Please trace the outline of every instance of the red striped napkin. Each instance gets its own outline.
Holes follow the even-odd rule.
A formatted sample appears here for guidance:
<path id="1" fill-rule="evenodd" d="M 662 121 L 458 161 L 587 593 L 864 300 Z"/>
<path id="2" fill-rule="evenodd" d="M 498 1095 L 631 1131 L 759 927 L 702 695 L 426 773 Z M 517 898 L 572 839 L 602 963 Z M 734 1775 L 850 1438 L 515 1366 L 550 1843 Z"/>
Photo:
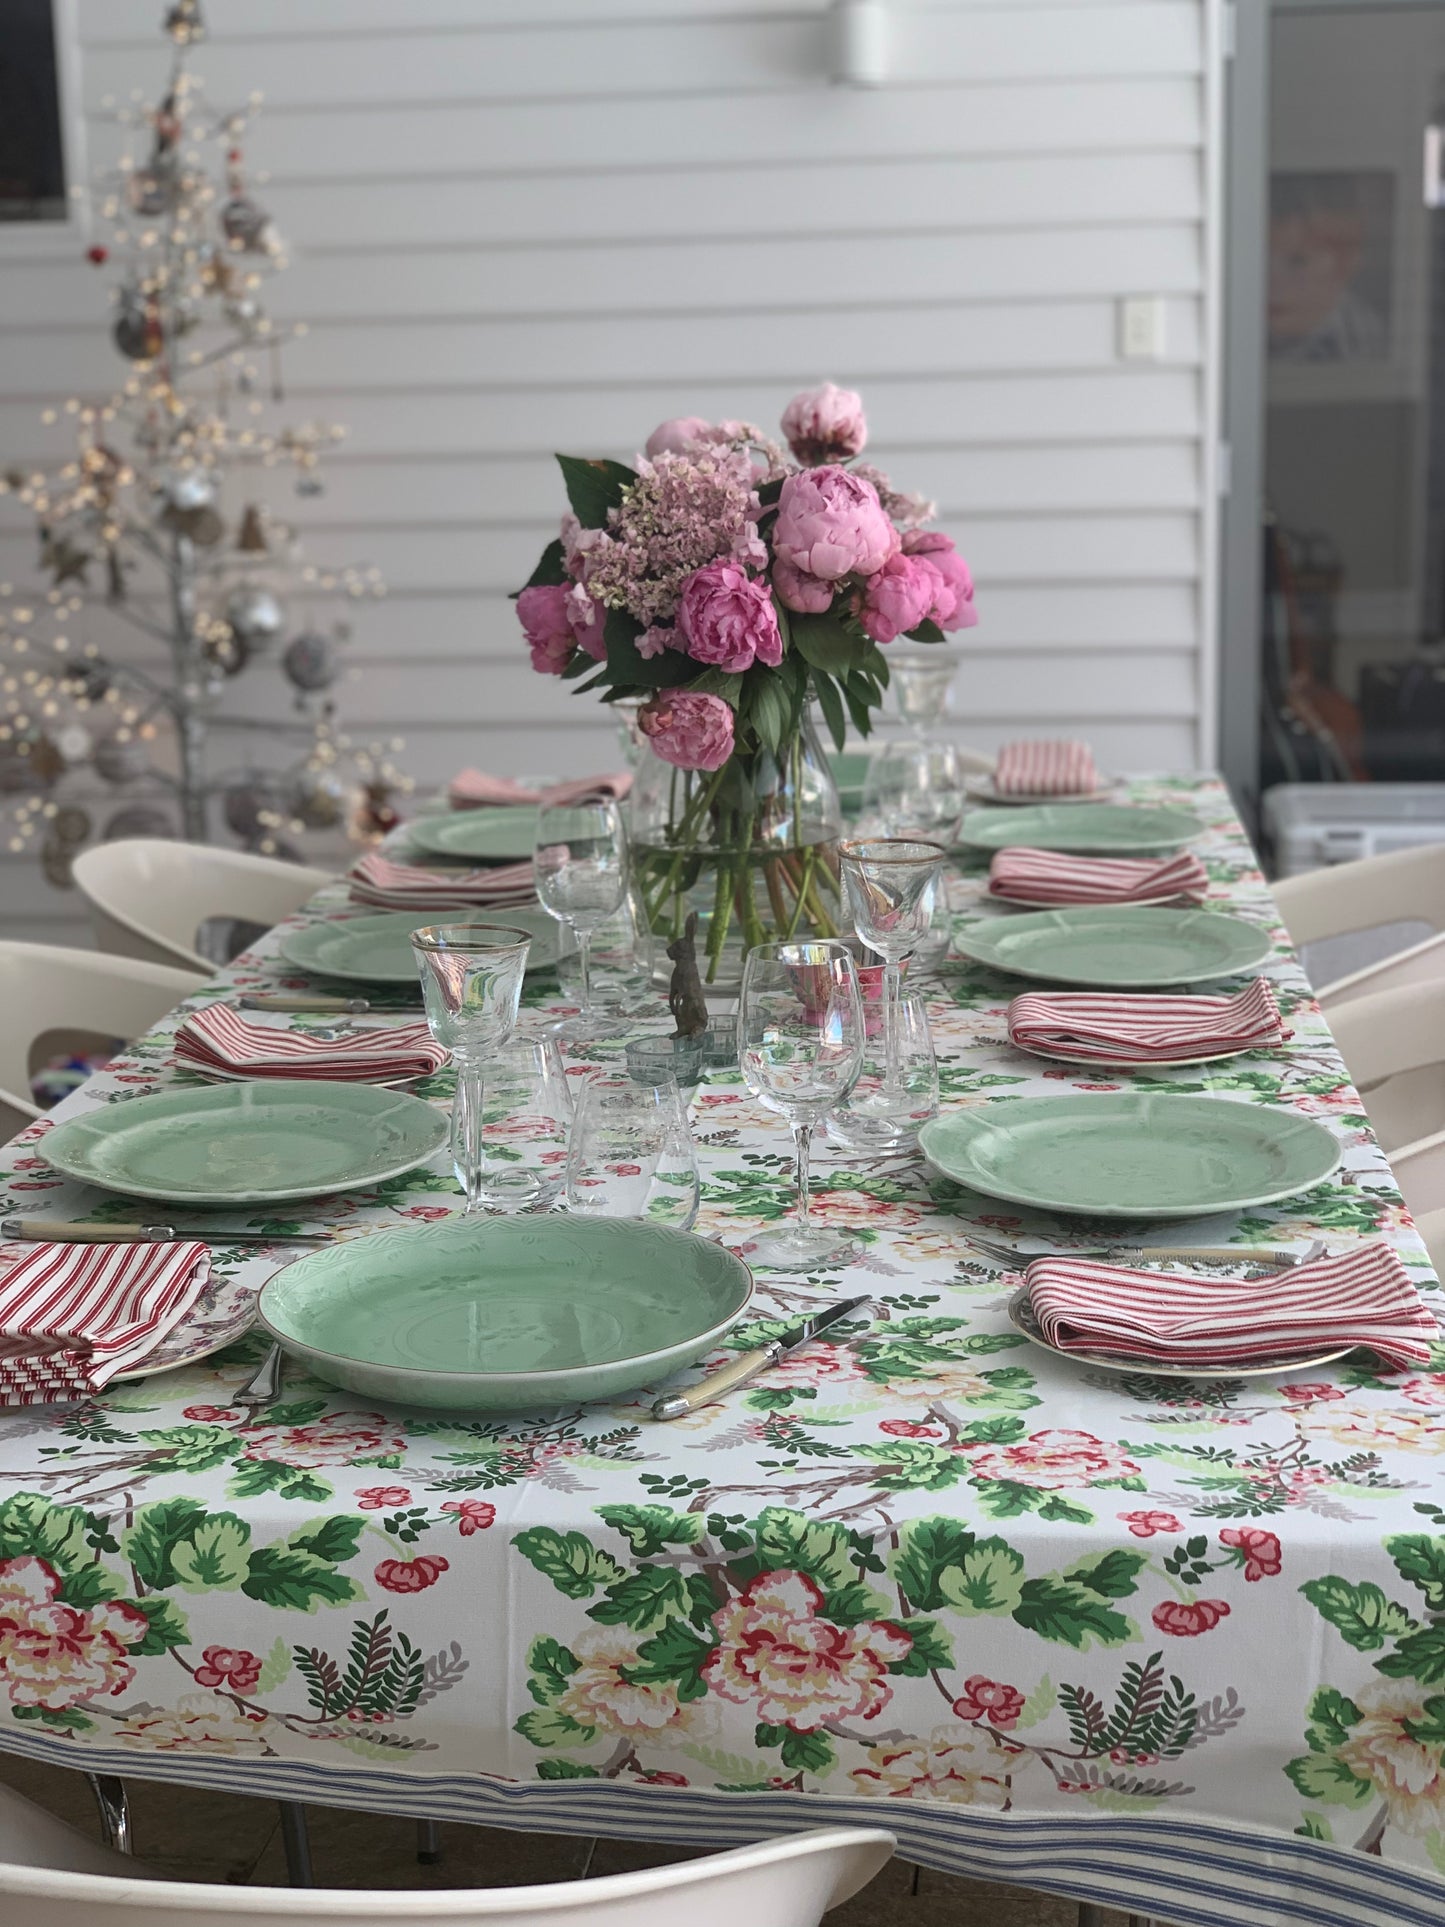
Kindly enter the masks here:
<path id="1" fill-rule="evenodd" d="M 566 805 L 600 792 L 620 800 L 629 793 L 633 780 L 630 772 L 619 772 L 575 779 L 538 790 L 508 779 L 469 768 L 458 773 L 448 785 L 448 799 L 453 809 L 527 804 Z"/>
<path id="2" fill-rule="evenodd" d="M 1262 977 L 1238 993 L 1222 996 L 1164 995 L 1123 995 L 1045 991 L 1020 994 L 1008 1007 L 1008 1026 L 1011 1042 L 1026 1050 L 1106 1063 L 1167 1061 L 1179 1058 L 1278 1048 L 1284 1041 L 1284 1030 L 1272 990 Z"/>
<path id="3" fill-rule="evenodd" d="M 1255 1361 L 1355 1345 L 1368 1346 L 1391 1364 L 1426 1364 L 1439 1329 L 1394 1250 L 1381 1241 L 1327 1256 L 1265 1278 L 1243 1281 L 1093 1263 L 1065 1255 L 1034 1260 L 1024 1273 L 1033 1308 L 1045 1338 L 1064 1351 L 1098 1351 L 1168 1363 L 1243 1367 Z"/>
<path id="4" fill-rule="evenodd" d="M 374 850 L 361 857 L 349 873 L 351 901 L 396 910 L 464 907 L 531 902 L 536 898 L 531 858 L 516 863 L 451 873 L 399 863 Z"/>
<path id="5" fill-rule="evenodd" d="M 1091 748 L 1084 742 L 1059 740 L 1009 742 L 1000 749 L 993 776 L 993 785 L 998 794 L 1037 795 L 1089 794 L 1101 787 Z"/>
<path id="6" fill-rule="evenodd" d="M 1188 850 L 1165 858 L 1107 859 L 1070 856 L 1024 846 L 999 850 L 990 862 L 989 894 L 1000 899 L 1042 904 L 1122 904 L 1183 899 L 1197 904 L 1203 900 L 1208 888 L 1208 877 L 1200 858 Z"/>
<path id="7" fill-rule="evenodd" d="M 425 1023 L 388 1026 L 329 1041 L 299 1030 L 274 1027 L 247 1020 L 231 1007 L 217 1002 L 188 1017 L 175 1033 L 176 1065 L 204 1071 L 221 1070 L 255 1078 L 321 1079 L 329 1081 L 387 1081 L 431 1075 L 447 1061 L 448 1051 L 432 1039 Z"/>
<path id="8" fill-rule="evenodd" d="M 198 1242 L 87 1245 L 45 1242 L 0 1248 L 0 1406 L 28 1405 L 92 1397 L 120 1372 L 142 1361 L 195 1304 L 211 1275 L 207 1246 Z"/>

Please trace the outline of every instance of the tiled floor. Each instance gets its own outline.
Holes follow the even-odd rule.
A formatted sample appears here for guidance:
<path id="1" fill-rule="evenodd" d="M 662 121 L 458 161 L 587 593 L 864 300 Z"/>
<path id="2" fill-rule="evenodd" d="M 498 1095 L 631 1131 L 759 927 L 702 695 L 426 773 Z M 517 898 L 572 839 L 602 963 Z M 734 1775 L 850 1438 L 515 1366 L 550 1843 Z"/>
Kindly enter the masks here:
<path id="1" fill-rule="evenodd" d="M 604 1875 L 687 1857 L 671 1847 L 443 1825 L 443 1862 L 434 1868 L 417 1864 L 415 1823 L 374 1814 L 313 1808 L 307 1811 L 317 1884 L 341 1888 L 436 1888 L 513 1885 Z M 137 1855 L 177 1877 L 237 1884 L 285 1885 L 286 1873 L 277 1809 L 269 1802 L 132 1780 L 129 1786 Z M 1010 1887 L 953 1879 L 895 1860 L 861 1895 L 829 1916 L 830 1927 L 1075 1927 L 1076 1908 L 1070 1903 Z M 0 1780 L 98 1837 L 99 1829 L 89 1789 L 81 1776 L 0 1754 Z M 1124 1927 L 1124 1916 L 1105 1914 L 1105 1927 Z"/>

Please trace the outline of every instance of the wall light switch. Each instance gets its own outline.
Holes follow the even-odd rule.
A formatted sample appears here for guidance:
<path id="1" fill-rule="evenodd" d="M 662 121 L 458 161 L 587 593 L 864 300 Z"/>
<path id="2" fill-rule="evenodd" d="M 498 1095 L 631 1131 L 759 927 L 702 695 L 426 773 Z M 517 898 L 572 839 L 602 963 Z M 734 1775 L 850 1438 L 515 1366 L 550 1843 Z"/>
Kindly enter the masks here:
<path id="1" fill-rule="evenodd" d="M 1165 306 L 1162 298 L 1155 296 L 1136 296 L 1122 298 L 1119 304 L 1119 354 L 1126 360 L 1162 360 L 1165 352 Z"/>

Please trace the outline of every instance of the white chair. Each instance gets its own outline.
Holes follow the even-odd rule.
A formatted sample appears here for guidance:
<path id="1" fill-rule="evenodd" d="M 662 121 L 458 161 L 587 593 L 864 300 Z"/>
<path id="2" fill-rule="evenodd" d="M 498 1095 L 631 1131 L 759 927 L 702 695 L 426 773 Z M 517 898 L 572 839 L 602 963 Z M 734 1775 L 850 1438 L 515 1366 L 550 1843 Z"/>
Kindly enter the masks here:
<path id="1" fill-rule="evenodd" d="M 88 903 L 96 945 L 108 953 L 189 968 L 211 976 L 216 966 L 196 949 L 197 932 L 208 919 L 224 917 L 269 927 L 303 905 L 323 885 L 334 880 L 330 873 L 258 855 L 159 838 L 138 838 L 94 845 L 75 858 L 72 876 Z"/>
<path id="2" fill-rule="evenodd" d="M 46 945 L 0 940 L 0 1133 L 8 1139 L 42 1114 L 29 1096 L 31 1071 L 45 1057 L 120 1039 L 128 1042 L 142 1034 L 198 986 L 196 974 L 159 964 Z"/>
<path id="3" fill-rule="evenodd" d="M 482 1927 L 487 1923 L 524 1920 L 532 1927 L 672 1927 L 684 1911 L 691 1927 L 815 1927 L 823 1913 L 858 1892 L 892 1858 L 894 1837 L 880 1829 L 840 1828 L 811 1831 L 636 1873 L 528 1887 L 426 1891 L 361 1891 L 237 1886 L 160 1880 L 138 1863 L 97 1845 L 9 1789 L 0 1788 L 0 1915 L 17 1927 L 247 1927 L 264 1920 L 271 1927 L 359 1927 L 360 1923 L 408 1921 Z"/>
<path id="4" fill-rule="evenodd" d="M 1445 1127 L 1445 979 L 1357 996 L 1328 1014 L 1334 1037 L 1383 1147 L 1391 1154 Z"/>
<path id="5" fill-rule="evenodd" d="M 1437 1275 L 1445 1280 L 1445 1206 L 1415 1214 L 1416 1228 L 1426 1247 Z"/>
<path id="6" fill-rule="evenodd" d="M 1445 932 L 1445 844 L 1433 844 L 1321 868 L 1273 884 L 1275 901 L 1296 948 L 1393 924 L 1423 924 L 1437 934 Z M 1324 985 L 1317 993 L 1322 1003 L 1331 1007 L 1368 992 L 1417 978 L 1379 975 L 1394 971 L 1409 958 L 1421 959 L 1435 941 L 1434 937 Z M 1445 971 L 1444 949 L 1430 956 L 1423 974 L 1428 974 L 1436 960 Z"/>

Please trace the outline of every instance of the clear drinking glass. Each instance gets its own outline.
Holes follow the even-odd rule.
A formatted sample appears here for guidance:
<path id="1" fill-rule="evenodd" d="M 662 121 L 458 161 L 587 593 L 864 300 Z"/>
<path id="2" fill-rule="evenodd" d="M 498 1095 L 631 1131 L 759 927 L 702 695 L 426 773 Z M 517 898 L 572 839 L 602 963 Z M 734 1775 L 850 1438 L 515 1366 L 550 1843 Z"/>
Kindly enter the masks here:
<path id="1" fill-rule="evenodd" d="M 699 1173 L 684 1099 L 671 1077 L 652 1085 L 629 1079 L 598 1077 L 586 1082 L 577 1096 L 569 1138 L 566 1177 L 566 1208 L 574 1215 L 641 1219 L 686 1231 L 693 1225 L 699 1208 Z"/>
<path id="2" fill-rule="evenodd" d="M 620 813 L 610 799 L 599 798 L 579 804 L 539 808 L 534 856 L 535 885 L 541 905 L 571 932 L 577 943 L 580 982 L 578 1014 L 555 1027 L 558 1035 L 579 1040 L 604 1035 L 607 1027 L 592 1006 L 589 966 L 592 937 L 623 906 L 627 881 L 626 837 Z"/>
<path id="3" fill-rule="evenodd" d="M 967 800 L 965 767 L 955 745 L 948 742 L 903 738 L 880 746 L 870 758 L 865 779 L 863 817 L 877 821 L 887 836 L 925 838 L 949 846 L 957 835 Z"/>
<path id="4" fill-rule="evenodd" d="M 513 1039 L 488 1053 L 482 1070 L 480 1124 L 473 1126 L 464 1101 L 459 1115 L 454 1111 L 453 1140 L 454 1169 L 465 1192 L 484 1208 L 513 1214 L 551 1203 L 563 1190 L 571 1100 L 561 1056 L 553 1038 Z M 480 1131 L 477 1177 L 469 1189 L 469 1148 Z"/>
<path id="5" fill-rule="evenodd" d="M 854 959 L 843 942 L 831 940 L 757 945 L 746 957 L 738 1023 L 740 1068 L 750 1092 L 767 1107 L 785 1116 L 792 1127 L 797 1159 L 798 1208 L 795 1223 L 759 1237 L 755 1248 L 760 1262 L 785 1270 L 808 1270 L 850 1255 L 852 1243 L 836 1232 L 810 1224 L 809 1216 L 809 1160 L 816 1122 L 845 1098 L 859 1077 L 864 1047 L 864 1014 Z"/>
<path id="6" fill-rule="evenodd" d="M 916 738 L 925 736 L 946 716 L 949 690 L 957 671 L 959 659 L 952 649 L 935 645 L 908 646 L 896 644 L 888 650 L 889 686 L 897 710 L 905 725 Z"/>
<path id="7" fill-rule="evenodd" d="M 901 964 L 928 939 L 936 901 L 936 889 L 947 851 L 937 843 L 914 838 L 878 838 L 843 842 L 839 847 L 841 874 L 857 938 L 884 958 L 884 1038 L 887 1082 L 891 1090 L 898 1086 Z"/>
<path id="8" fill-rule="evenodd" d="M 896 1081 L 889 1082 L 884 1025 L 867 1037 L 859 1079 L 850 1094 L 827 1116 L 829 1138 L 851 1150 L 896 1150 L 911 1142 L 921 1124 L 937 1114 L 939 1095 L 937 1063 L 925 1001 L 920 994 L 905 994 L 899 1002 Z"/>
<path id="9" fill-rule="evenodd" d="M 413 932 L 411 940 L 422 986 L 428 1024 L 434 1038 L 451 1050 L 456 1068 L 456 1091 L 453 1113 L 453 1147 L 468 1214 L 482 1205 L 484 1063 L 510 1036 L 515 1024 L 532 933 L 499 923 L 470 922 L 423 927 Z"/>

